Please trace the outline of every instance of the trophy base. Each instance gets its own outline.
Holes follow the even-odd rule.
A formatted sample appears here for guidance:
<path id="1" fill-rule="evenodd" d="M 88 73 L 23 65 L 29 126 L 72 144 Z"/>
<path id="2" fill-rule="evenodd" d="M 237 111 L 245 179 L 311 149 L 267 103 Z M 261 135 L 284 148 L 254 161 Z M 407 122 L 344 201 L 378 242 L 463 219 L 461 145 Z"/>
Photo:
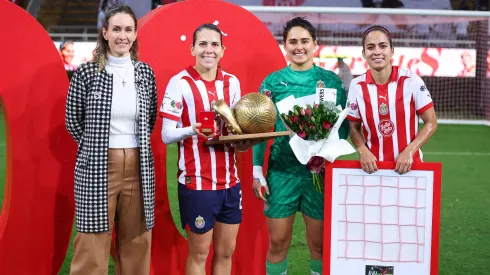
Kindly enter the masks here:
<path id="1" fill-rule="evenodd" d="M 284 136 L 288 136 L 292 133 L 288 131 L 282 131 L 280 132 L 272 132 L 264 133 L 250 134 L 246 134 L 231 136 L 221 136 L 214 138 L 210 139 L 204 143 L 207 145 L 222 144 L 238 143 L 237 142 L 249 140 L 255 141 L 256 140 L 261 140 L 263 141 L 280 137 Z"/>

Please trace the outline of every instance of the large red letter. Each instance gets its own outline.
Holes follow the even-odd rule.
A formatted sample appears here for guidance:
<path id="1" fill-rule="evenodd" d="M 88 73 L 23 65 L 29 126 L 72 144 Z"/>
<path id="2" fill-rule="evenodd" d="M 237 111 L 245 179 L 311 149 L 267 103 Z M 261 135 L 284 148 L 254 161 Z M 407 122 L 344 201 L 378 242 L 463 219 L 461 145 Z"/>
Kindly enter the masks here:
<path id="1" fill-rule="evenodd" d="M 65 256 L 71 234 L 74 210 L 73 195 L 73 170 L 76 151 L 76 145 L 65 129 L 64 118 L 65 100 L 68 87 L 68 78 L 61 62 L 60 57 L 49 36 L 38 22 L 25 11 L 9 1 L 0 1 L 0 25 L 5 26 L 0 51 L 2 55 L 2 63 L 0 75 L 0 91 L 2 110 L 6 127 L 6 186 L 2 212 L 0 218 L 0 274 L 57 274 Z"/>

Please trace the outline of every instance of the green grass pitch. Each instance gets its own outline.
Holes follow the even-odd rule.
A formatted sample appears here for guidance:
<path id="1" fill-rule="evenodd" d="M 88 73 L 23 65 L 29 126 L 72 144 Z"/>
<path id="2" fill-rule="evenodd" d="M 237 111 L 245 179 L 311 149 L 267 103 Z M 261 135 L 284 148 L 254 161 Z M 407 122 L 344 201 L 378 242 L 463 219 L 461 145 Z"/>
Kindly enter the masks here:
<path id="1" fill-rule="evenodd" d="M 485 126 L 439 125 L 437 132 L 429 142 L 422 148 L 424 153 L 424 160 L 428 162 L 442 162 L 443 166 L 440 240 L 439 275 L 447 275 L 466 274 L 466 273 L 486 275 L 490 272 L 490 214 L 488 208 L 490 204 L 490 147 L 487 141 L 490 134 L 490 127 Z M 289 275 L 309 274 L 309 254 L 305 239 L 305 228 L 299 213 L 295 220 L 292 242 L 288 257 L 289 261 Z M 177 184 L 174 177 L 176 168 L 176 146 L 172 145 L 168 147 L 168 184 L 172 214 L 175 221 L 179 221 L 178 213 Z M 5 138 L 3 122 L 0 118 L 0 202 L 3 202 L 5 173 Z M 72 241 L 64 262 L 59 274 L 69 274 L 69 267 L 72 255 Z M 354 159 L 358 156 L 355 154 L 343 159 Z M 111 260 L 110 265 L 111 275 L 113 269 Z M 241 188 L 250 188 L 249 185 Z"/>

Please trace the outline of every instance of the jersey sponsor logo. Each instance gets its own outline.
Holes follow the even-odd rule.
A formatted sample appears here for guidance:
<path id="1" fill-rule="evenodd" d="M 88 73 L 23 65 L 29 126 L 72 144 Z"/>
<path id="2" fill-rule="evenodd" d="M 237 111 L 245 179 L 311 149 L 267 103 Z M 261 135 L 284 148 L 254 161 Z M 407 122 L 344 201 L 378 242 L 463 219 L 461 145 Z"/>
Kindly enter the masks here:
<path id="1" fill-rule="evenodd" d="M 181 110 L 183 106 L 182 107 L 182 103 L 174 100 L 171 101 L 171 106 L 176 109 Z"/>
<path id="2" fill-rule="evenodd" d="M 389 110 L 388 106 L 384 103 L 382 103 L 379 107 L 379 114 L 382 115 L 386 115 L 389 111 Z"/>
<path id="3" fill-rule="evenodd" d="M 393 135 L 394 129 L 395 129 L 394 124 L 391 120 L 387 119 L 382 119 L 378 125 L 378 129 L 381 134 L 385 137 L 389 137 Z"/>
<path id="4" fill-rule="evenodd" d="M 184 107 L 183 106 L 182 102 L 177 101 L 165 95 L 164 100 L 162 103 L 162 107 L 164 108 L 164 111 L 172 113 L 179 115 L 180 114 L 180 110 Z"/>
<path id="5" fill-rule="evenodd" d="M 424 85 L 423 84 L 420 88 L 420 92 L 421 90 L 422 92 L 427 90 L 426 86 Z"/>
<path id="6" fill-rule="evenodd" d="M 288 83 L 283 81 L 282 81 L 279 83 L 283 85 L 287 88 Z"/>
<path id="7" fill-rule="evenodd" d="M 350 109 L 353 110 L 357 110 L 357 106 L 358 107 L 356 103 L 354 103 L 354 102 L 350 104 Z"/>
<path id="8" fill-rule="evenodd" d="M 204 228 L 205 224 L 204 218 L 199 215 L 196 219 L 195 222 L 195 224 L 196 228 L 200 229 Z"/>

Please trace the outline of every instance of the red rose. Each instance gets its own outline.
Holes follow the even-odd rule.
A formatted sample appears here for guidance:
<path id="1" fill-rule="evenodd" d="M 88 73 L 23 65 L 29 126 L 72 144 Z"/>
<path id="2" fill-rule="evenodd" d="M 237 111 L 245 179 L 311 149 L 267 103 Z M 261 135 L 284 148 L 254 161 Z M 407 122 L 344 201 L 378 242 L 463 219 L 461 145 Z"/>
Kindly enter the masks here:
<path id="1" fill-rule="evenodd" d="M 311 112 L 311 109 L 306 109 L 305 112 L 306 115 L 309 116 L 310 116 Z"/>
<path id="2" fill-rule="evenodd" d="M 300 131 L 298 134 L 299 137 L 301 138 L 305 138 L 306 136 L 306 132 L 304 131 Z"/>
<path id="3" fill-rule="evenodd" d="M 291 118 L 290 118 L 292 122 L 293 123 L 297 123 L 298 119 L 298 117 L 296 116 L 291 116 Z"/>
<path id="4" fill-rule="evenodd" d="M 310 124 L 309 128 L 312 129 L 316 126 L 314 124 Z"/>
<path id="5" fill-rule="evenodd" d="M 325 163 L 325 159 L 321 157 L 317 156 L 315 156 L 310 159 L 306 165 L 306 168 L 311 171 L 311 170 L 315 170 L 317 171 L 322 168 L 324 167 Z"/>
<path id="6" fill-rule="evenodd" d="M 329 122 L 326 121 L 322 123 L 324 124 L 322 125 L 323 129 L 328 130 L 331 128 L 332 124 Z"/>

